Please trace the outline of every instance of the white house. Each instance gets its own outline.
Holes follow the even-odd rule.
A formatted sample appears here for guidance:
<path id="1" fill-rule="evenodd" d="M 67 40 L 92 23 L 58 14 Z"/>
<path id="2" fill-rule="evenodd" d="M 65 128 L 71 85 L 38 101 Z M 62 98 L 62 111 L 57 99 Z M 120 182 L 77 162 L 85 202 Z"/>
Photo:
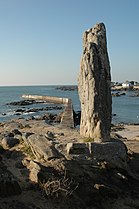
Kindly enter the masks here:
<path id="1" fill-rule="evenodd" d="M 124 82 L 123 84 L 122 82 L 122 87 L 125 88 L 132 88 L 134 86 L 129 82 Z"/>

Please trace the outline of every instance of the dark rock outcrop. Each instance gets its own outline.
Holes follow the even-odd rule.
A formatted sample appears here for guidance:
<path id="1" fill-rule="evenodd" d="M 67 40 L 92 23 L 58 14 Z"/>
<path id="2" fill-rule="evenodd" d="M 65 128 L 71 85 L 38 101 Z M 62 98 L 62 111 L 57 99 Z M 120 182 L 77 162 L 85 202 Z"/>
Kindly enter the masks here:
<path id="1" fill-rule="evenodd" d="M 68 91 L 74 91 L 78 89 L 77 86 L 60 86 L 55 88 L 57 89 L 55 90 Z"/>
<path id="2" fill-rule="evenodd" d="M 20 194 L 21 193 L 21 189 L 20 186 L 15 178 L 10 171 L 8 171 L 6 167 L 3 163 L 3 162 L 0 161 L 0 197 L 6 197 Z"/>
<path id="3" fill-rule="evenodd" d="M 19 144 L 19 139 L 12 137 L 4 137 L 1 142 L 2 145 L 4 149 L 8 149 L 13 147 L 18 144 Z"/>
<path id="4" fill-rule="evenodd" d="M 21 106 L 23 106 L 35 104 L 40 103 L 44 103 L 44 101 L 39 101 L 33 100 L 29 99 L 31 100 L 25 100 L 17 101 L 9 103 L 6 104 L 8 105 Z"/>

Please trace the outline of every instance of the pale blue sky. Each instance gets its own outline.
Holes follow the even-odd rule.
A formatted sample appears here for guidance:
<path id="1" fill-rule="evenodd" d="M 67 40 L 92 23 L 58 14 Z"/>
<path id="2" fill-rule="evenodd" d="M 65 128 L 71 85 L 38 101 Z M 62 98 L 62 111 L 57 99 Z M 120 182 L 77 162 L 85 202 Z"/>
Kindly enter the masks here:
<path id="1" fill-rule="evenodd" d="M 80 64 L 80 60 L 82 52 L 82 38 L 83 32 L 97 23 L 102 21 L 106 25 L 107 35 L 108 49 L 111 66 L 112 81 L 117 81 L 134 80 L 139 81 L 139 0 L 56 0 L 0 0 L 0 85 L 39 85 L 62 84 L 77 84 L 77 79 L 79 72 Z"/>

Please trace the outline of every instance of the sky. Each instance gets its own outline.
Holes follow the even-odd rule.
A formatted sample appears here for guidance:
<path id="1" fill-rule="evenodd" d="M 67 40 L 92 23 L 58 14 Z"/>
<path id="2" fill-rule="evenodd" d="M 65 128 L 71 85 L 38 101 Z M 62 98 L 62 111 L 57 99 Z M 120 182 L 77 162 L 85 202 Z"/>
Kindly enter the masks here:
<path id="1" fill-rule="evenodd" d="M 77 84 L 78 76 L 80 68 L 80 61 L 82 53 L 82 38 L 84 31 L 92 27 L 97 23 L 102 22 L 105 24 L 107 33 L 107 45 L 111 68 L 112 81 L 119 81 L 134 80 L 139 82 L 139 0 L 0 0 L 0 86 L 21 85 L 62 85 Z"/>

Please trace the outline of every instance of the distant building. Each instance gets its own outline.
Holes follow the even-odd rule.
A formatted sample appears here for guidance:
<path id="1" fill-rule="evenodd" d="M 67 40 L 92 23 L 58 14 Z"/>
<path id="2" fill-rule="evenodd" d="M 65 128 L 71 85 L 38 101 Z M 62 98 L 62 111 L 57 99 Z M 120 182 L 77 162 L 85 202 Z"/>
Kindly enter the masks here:
<path id="1" fill-rule="evenodd" d="M 128 88 L 133 88 L 134 86 L 135 85 L 131 82 L 127 82 L 129 81 L 122 83 L 122 87 L 125 88 L 130 89 Z"/>
<path id="2" fill-rule="evenodd" d="M 134 86 L 139 86 L 139 82 L 134 81 Z"/>

